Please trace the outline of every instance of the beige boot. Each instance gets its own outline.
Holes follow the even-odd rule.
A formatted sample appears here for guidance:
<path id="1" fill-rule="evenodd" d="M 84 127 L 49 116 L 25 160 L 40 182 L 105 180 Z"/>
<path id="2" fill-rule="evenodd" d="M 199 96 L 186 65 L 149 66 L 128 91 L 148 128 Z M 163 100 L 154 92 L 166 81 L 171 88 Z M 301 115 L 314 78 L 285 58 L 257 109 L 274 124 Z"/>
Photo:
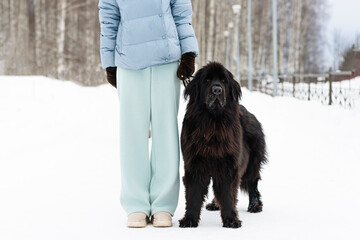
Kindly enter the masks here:
<path id="1" fill-rule="evenodd" d="M 170 214 L 171 213 L 165 212 L 158 212 L 153 215 L 151 220 L 154 227 L 171 227 L 172 225 L 172 218 Z"/>
<path id="2" fill-rule="evenodd" d="M 137 228 L 146 227 L 149 222 L 149 218 L 148 217 L 145 213 L 141 212 L 135 212 L 128 215 L 127 224 L 128 227 Z"/>

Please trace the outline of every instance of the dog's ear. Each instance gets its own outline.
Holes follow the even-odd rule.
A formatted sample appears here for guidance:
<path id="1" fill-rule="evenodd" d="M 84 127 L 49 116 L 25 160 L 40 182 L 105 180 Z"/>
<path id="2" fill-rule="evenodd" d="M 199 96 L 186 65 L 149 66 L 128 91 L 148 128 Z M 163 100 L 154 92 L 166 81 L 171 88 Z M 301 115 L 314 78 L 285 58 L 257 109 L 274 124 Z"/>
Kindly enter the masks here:
<path id="1" fill-rule="evenodd" d="M 239 83 L 234 79 L 233 74 L 229 71 L 227 69 L 229 84 L 230 82 L 230 90 L 232 99 L 238 102 L 240 99 L 241 101 L 242 93 L 241 88 Z"/>
<path id="2" fill-rule="evenodd" d="M 203 71 L 203 69 L 201 69 L 197 71 L 194 77 L 189 83 L 186 87 L 184 93 L 184 99 L 187 100 L 187 97 L 190 96 L 190 102 L 197 101 L 197 103 L 200 97 L 200 92 L 199 85 L 200 81 Z"/>

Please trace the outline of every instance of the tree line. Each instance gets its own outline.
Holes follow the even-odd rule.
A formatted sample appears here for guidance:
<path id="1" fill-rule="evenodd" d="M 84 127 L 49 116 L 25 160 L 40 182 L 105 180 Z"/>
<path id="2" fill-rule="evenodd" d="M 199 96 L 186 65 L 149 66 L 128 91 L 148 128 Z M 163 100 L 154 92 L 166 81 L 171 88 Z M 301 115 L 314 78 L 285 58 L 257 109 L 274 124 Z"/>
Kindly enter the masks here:
<path id="1" fill-rule="evenodd" d="M 327 0 L 277 0 L 278 48 L 278 58 L 279 74 L 298 73 L 320 72 L 324 70 L 324 52 L 326 44 L 325 33 L 325 25 L 327 17 Z M 247 6 L 248 0 L 225 0 L 221 1 L 209 0 L 198 0 L 193 2 L 193 7 L 195 14 L 193 17 L 194 25 L 200 46 L 201 57 L 199 61 L 201 65 L 207 61 L 213 59 L 226 62 L 224 51 L 226 42 L 224 39 L 224 31 L 228 30 L 229 22 L 234 22 L 234 15 L 232 11 L 232 4 L 241 4 L 239 33 L 240 60 L 239 58 L 242 76 L 246 74 L 248 57 L 248 30 L 247 25 L 248 21 Z M 268 0 L 257 0 L 252 2 L 252 38 L 253 68 L 255 74 L 271 73 L 272 69 L 272 1 Z M 236 36 L 230 35 L 231 39 Z"/>
<path id="2" fill-rule="evenodd" d="M 83 85 L 97 85 L 106 82 L 104 72 L 100 65 L 99 46 L 100 29 L 98 15 L 98 0 L 0 0 L 0 74 L 19 74 L 23 75 L 36 74 L 75 81 Z M 324 57 L 323 53 L 325 44 L 324 24 L 326 19 L 326 0 L 278 0 L 278 58 L 279 74 L 294 73 L 320 72 L 324 70 Z M 226 53 L 226 49 L 229 42 L 224 32 L 229 30 L 229 23 L 234 22 L 233 3 L 242 5 L 239 17 L 239 39 L 240 63 L 242 76 L 246 74 L 248 49 L 247 40 L 247 0 L 193 0 L 193 24 L 198 41 L 200 53 L 196 61 L 199 67 L 213 60 L 227 62 L 229 57 Z M 257 0 L 252 2 L 252 30 L 253 68 L 255 74 L 262 74 L 271 73 L 272 65 L 272 0 Z M 234 33 L 228 36 L 235 40 Z"/>
<path id="3" fill-rule="evenodd" d="M 99 38 L 100 30 L 97 5 L 98 0 L 9 0 L 1 0 L 0 5 L 0 61 L 3 60 L 3 72 L 6 74 L 19 74 L 24 75 L 33 74 L 44 75 L 56 78 L 72 80 L 80 83 L 84 85 L 95 85 L 105 82 L 104 71 L 100 66 L 99 45 L 100 40 Z"/>

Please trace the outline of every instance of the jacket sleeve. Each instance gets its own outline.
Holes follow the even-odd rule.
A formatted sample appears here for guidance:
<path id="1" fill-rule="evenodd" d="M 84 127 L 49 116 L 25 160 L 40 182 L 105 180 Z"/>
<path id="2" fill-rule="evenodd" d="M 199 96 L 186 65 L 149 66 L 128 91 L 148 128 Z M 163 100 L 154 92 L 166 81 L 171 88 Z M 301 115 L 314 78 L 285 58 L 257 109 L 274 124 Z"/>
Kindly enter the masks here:
<path id="1" fill-rule="evenodd" d="M 172 13 L 177 29 L 179 37 L 181 49 L 181 53 L 183 54 L 187 52 L 193 52 L 197 57 L 199 52 L 198 47 L 198 43 L 191 23 L 192 19 L 192 6 L 190 0 L 171 0 L 170 4 Z"/>
<path id="2" fill-rule="evenodd" d="M 115 66 L 115 52 L 116 40 L 119 24 L 121 18 L 119 8 L 117 4 L 116 0 L 99 0 L 98 9 L 99 7 L 100 34 L 100 53 L 102 66 L 105 70 L 108 67 Z"/>

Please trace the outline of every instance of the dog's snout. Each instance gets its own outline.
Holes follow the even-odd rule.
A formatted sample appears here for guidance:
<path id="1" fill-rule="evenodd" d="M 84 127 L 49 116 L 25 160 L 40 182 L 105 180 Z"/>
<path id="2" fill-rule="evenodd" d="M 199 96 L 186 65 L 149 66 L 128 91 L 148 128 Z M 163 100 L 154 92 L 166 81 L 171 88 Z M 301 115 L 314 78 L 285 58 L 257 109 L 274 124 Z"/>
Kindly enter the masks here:
<path id="1" fill-rule="evenodd" d="M 220 95 L 222 92 L 222 88 L 219 86 L 216 85 L 212 87 L 212 92 L 216 95 Z"/>

